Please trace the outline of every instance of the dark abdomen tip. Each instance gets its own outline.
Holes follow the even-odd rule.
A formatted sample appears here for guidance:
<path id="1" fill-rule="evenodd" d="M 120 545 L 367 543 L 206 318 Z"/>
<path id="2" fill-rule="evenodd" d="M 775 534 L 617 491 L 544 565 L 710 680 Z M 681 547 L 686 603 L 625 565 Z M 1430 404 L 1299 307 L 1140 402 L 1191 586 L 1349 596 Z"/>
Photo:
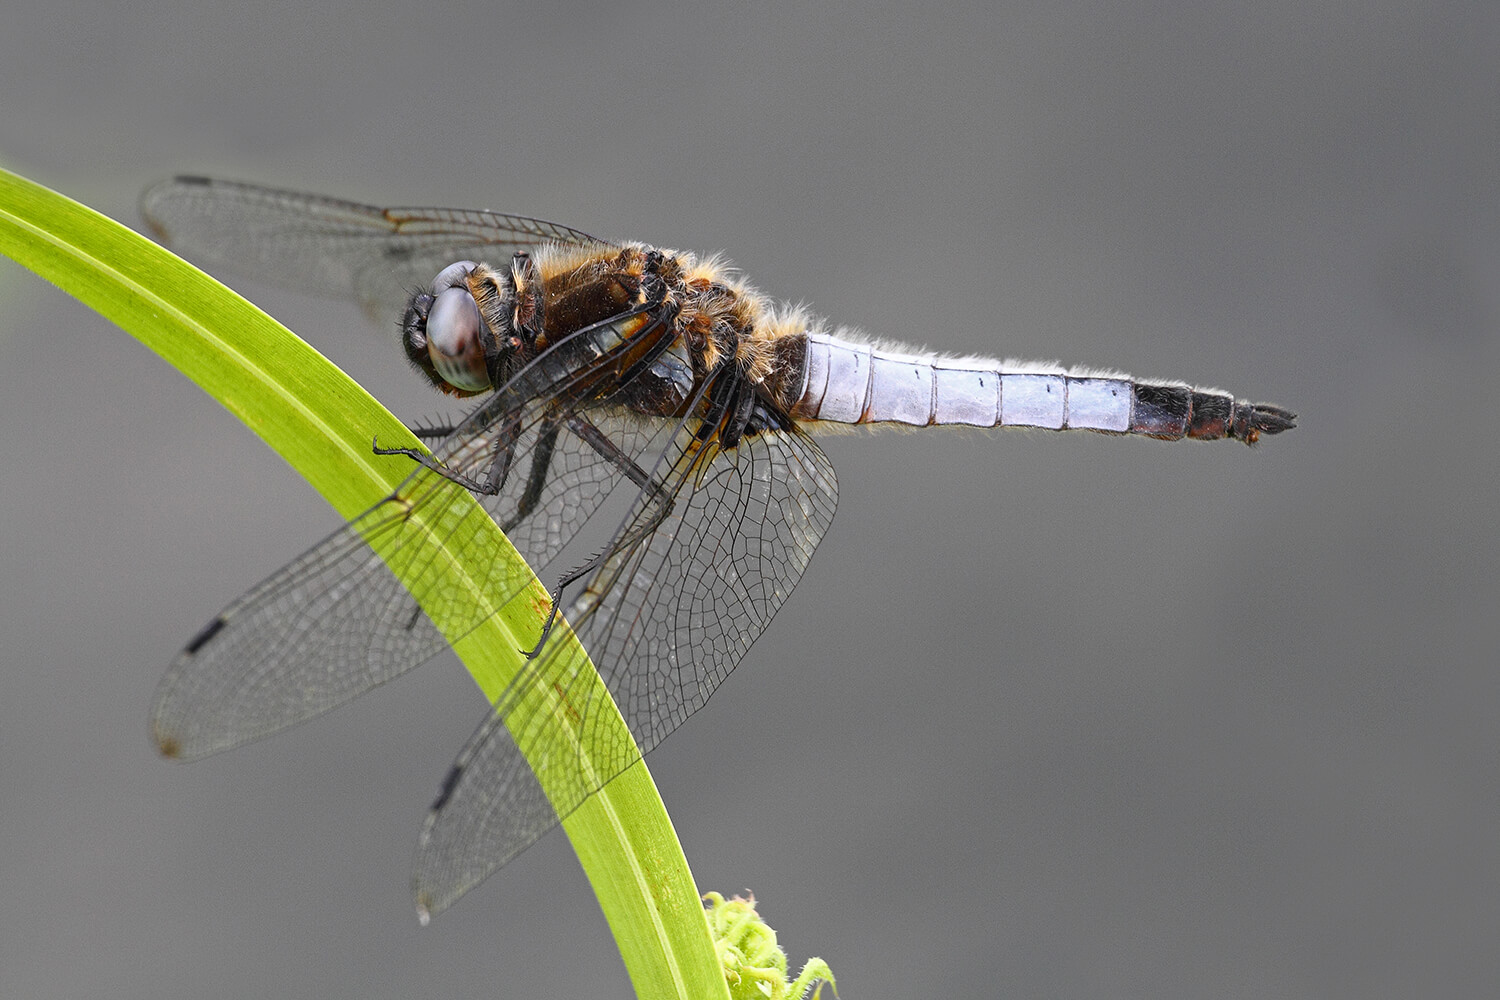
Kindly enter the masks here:
<path id="1" fill-rule="evenodd" d="M 1296 427 L 1297 415 L 1289 410 L 1272 404 L 1262 403 L 1239 403 L 1234 436 L 1254 445 L 1262 435 L 1274 435 Z"/>

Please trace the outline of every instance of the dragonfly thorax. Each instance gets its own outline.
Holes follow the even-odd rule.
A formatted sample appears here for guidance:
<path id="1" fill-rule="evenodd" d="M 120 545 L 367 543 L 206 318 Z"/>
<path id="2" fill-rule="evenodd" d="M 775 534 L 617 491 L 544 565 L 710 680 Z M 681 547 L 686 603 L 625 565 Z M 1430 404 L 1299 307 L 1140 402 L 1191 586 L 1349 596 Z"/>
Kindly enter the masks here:
<path id="1" fill-rule="evenodd" d="M 498 388 L 536 356 L 586 328 L 653 303 L 660 304 L 665 288 L 657 270 L 664 256 L 645 247 L 618 248 L 603 244 L 575 248 L 543 244 L 532 253 L 515 252 L 507 269 L 467 260 L 452 263 L 409 299 L 402 322 L 403 347 L 409 359 L 439 391 L 462 398 Z"/>

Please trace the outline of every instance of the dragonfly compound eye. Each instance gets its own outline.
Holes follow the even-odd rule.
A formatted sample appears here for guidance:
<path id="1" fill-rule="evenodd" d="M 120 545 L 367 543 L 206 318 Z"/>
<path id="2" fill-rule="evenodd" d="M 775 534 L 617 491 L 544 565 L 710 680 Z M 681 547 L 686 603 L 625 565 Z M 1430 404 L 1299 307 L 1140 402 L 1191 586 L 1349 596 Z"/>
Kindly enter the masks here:
<path id="1" fill-rule="evenodd" d="M 457 389 L 472 392 L 488 390 L 491 386 L 486 364 L 482 332 L 483 325 L 477 304 L 467 288 L 460 285 L 441 290 L 436 296 L 427 318 L 427 347 L 434 368 L 445 381 Z"/>

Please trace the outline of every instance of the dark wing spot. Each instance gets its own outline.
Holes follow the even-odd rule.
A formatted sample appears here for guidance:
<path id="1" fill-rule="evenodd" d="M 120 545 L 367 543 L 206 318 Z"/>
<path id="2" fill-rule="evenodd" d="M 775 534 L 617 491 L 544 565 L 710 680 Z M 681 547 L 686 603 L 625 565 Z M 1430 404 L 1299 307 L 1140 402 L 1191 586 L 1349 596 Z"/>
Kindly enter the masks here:
<path id="1" fill-rule="evenodd" d="M 205 626 L 185 647 L 185 654 L 194 655 L 220 631 L 226 624 L 225 618 L 217 617 Z"/>
<path id="2" fill-rule="evenodd" d="M 463 769 L 458 764 L 454 764 L 445 777 L 437 797 L 430 808 L 431 812 L 436 812 L 442 808 L 452 795 Z"/>

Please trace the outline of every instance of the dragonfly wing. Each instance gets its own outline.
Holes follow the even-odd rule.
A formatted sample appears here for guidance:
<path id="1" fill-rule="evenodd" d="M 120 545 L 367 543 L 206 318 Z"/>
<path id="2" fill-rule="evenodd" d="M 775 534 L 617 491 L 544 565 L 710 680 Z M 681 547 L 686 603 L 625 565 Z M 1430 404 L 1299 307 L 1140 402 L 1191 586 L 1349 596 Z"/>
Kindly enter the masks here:
<path id="1" fill-rule="evenodd" d="M 609 557 L 567 615 L 634 736 L 636 746 L 620 742 L 585 662 L 568 643 L 550 641 L 515 680 L 460 755 L 424 828 L 414 879 L 420 909 L 434 914 L 516 855 L 663 739 L 705 703 L 767 625 L 800 578 L 835 511 L 837 488 L 834 472 L 816 443 L 795 428 L 754 433 L 708 462 L 694 462 L 692 429 L 676 434 L 664 489 L 676 498 L 663 520 L 644 492 L 620 537 L 654 524 L 649 535 Z M 533 769 L 540 769 L 554 797 L 546 800 Z M 530 764 L 517 749 L 518 743 L 531 747 Z"/>
<path id="2" fill-rule="evenodd" d="M 178 177 L 153 186 L 142 195 L 141 212 L 162 243 L 208 267 L 297 290 L 355 299 L 377 323 L 398 320 L 412 289 L 427 285 L 442 268 L 458 260 L 473 259 L 504 265 L 513 253 L 546 242 L 589 244 L 602 242 L 574 229 L 536 219 L 485 211 L 432 208 L 384 208 L 328 197 L 202 177 Z"/>
<path id="3" fill-rule="evenodd" d="M 591 411 L 587 421 L 623 449 L 618 455 L 603 454 L 574 431 L 573 411 L 555 402 L 555 393 L 567 394 L 574 378 L 591 378 L 587 369 L 531 399 L 516 399 L 506 410 L 503 390 L 478 408 L 433 453 L 448 471 L 480 481 L 494 472 L 497 453 L 506 452 L 509 470 L 477 507 L 464 500 L 462 487 L 420 465 L 397 491 L 251 590 L 215 617 L 176 658 L 158 687 L 152 718 L 154 739 L 168 756 L 192 759 L 261 738 L 328 710 L 415 667 L 448 646 L 434 619 L 457 640 L 513 599 L 532 582 L 530 574 L 518 571 L 475 518 L 492 518 L 507 529 L 511 543 L 531 566 L 545 575 L 559 572 L 553 564 L 570 541 L 584 530 L 613 491 L 634 492 L 618 463 L 659 453 L 675 422 L 645 420 L 614 411 Z M 495 545 L 469 561 L 487 574 L 473 583 L 486 600 L 476 602 L 473 590 L 444 591 L 439 586 L 443 545 Z M 426 613 L 392 571 L 393 565 L 421 588 Z M 599 545 L 610 538 L 613 521 L 598 528 Z"/>
<path id="4" fill-rule="evenodd" d="M 402 673 L 443 649 L 445 640 L 426 616 L 414 614 L 415 603 L 371 545 L 400 548 L 412 526 L 407 501 L 437 502 L 447 484 L 425 470 L 398 493 L 367 511 L 227 607 L 176 657 L 157 688 L 151 719 L 153 739 L 167 757 L 192 759 L 258 739 L 323 712 Z"/>

